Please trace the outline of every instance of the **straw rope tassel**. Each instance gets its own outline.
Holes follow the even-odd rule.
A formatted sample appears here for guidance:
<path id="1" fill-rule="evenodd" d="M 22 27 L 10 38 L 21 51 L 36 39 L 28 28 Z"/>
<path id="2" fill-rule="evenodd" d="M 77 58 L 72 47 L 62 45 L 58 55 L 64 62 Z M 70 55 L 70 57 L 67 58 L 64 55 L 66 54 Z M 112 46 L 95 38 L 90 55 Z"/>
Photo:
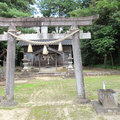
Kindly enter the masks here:
<path id="1" fill-rule="evenodd" d="M 63 51 L 62 45 L 60 41 L 59 44 L 58 51 Z"/>
<path id="2" fill-rule="evenodd" d="M 32 46 L 29 42 L 28 48 L 28 52 L 33 52 Z"/>
<path id="3" fill-rule="evenodd" d="M 46 46 L 44 44 L 43 53 L 44 54 L 48 54 L 48 51 Z"/>

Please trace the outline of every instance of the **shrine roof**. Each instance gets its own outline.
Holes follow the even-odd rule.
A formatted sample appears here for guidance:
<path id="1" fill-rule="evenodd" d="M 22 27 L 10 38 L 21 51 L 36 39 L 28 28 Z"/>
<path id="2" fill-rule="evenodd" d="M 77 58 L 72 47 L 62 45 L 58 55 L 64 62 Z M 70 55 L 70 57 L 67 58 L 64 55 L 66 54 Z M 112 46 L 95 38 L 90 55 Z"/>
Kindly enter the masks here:
<path id="1" fill-rule="evenodd" d="M 55 53 L 59 54 L 63 53 L 59 51 L 50 47 L 47 47 L 47 50 L 50 51 L 54 52 Z M 43 49 L 39 49 L 41 50 L 38 50 L 34 52 L 32 53 L 37 56 L 38 55 L 43 52 Z"/>
<path id="2" fill-rule="evenodd" d="M 63 46 L 64 45 L 72 45 L 72 40 L 68 39 L 64 40 L 61 42 Z M 24 41 L 19 41 L 18 44 L 18 46 L 28 46 L 29 43 L 28 43 Z M 52 40 L 33 40 L 36 42 L 40 42 L 38 41 L 43 42 L 47 42 Z M 59 43 L 52 43 L 54 44 L 49 44 L 52 45 L 59 45 Z M 38 46 L 38 44 L 32 44 L 30 45 L 37 46 Z"/>

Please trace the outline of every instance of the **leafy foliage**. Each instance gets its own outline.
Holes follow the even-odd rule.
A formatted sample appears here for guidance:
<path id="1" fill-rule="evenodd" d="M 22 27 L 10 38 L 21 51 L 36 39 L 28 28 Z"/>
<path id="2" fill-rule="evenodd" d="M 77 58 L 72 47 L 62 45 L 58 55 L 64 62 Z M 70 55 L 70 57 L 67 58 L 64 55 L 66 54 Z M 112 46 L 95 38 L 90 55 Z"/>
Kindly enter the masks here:
<path id="1" fill-rule="evenodd" d="M 31 14 L 31 10 L 34 9 L 30 7 L 30 3 L 34 4 L 32 3 L 34 3 L 33 0 L 29 2 L 28 0 L 22 1 L 24 0 L 16 0 L 18 1 L 14 0 L 2 0 L 0 3 L 0 16 L 3 17 L 10 17 L 15 18 L 13 17 L 17 18 L 15 17 L 22 17 L 20 16 L 25 17 L 29 17 Z"/>
<path id="2" fill-rule="evenodd" d="M 11 18 L 26 17 L 30 17 L 32 12 L 31 12 L 33 9 L 30 5 L 35 3 L 35 0 L 1 0 L 0 3 L 0 17 Z M 16 46 L 16 60 L 17 62 L 15 63 L 20 63 L 17 61 L 21 59 L 19 59 L 20 53 L 22 49 L 21 47 Z M 0 42 L 0 55 L 7 47 L 7 42 Z M 16 28 L 19 29 L 23 32 L 21 33 L 26 33 L 31 32 L 29 33 L 36 32 L 32 29 L 24 28 Z M 7 33 L 8 28 L 0 27 L 0 34 L 4 34 L 3 33 L 5 30 Z M 0 58 L 0 59 L 4 59 L 2 58 Z"/>
<path id="3" fill-rule="evenodd" d="M 31 34 L 32 33 L 36 33 L 36 31 L 34 29 L 30 28 L 21 27 L 17 27 L 17 30 L 21 31 L 22 34 L 27 34 L 27 33 Z"/>
<path id="4" fill-rule="evenodd" d="M 69 16 L 69 14 L 68 13 L 73 10 L 78 8 L 81 4 L 81 1 L 77 0 L 79 1 L 71 0 L 53 0 L 55 1 L 49 0 L 40 0 L 39 5 L 39 9 L 40 7 L 41 13 L 42 13 L 44 17 L 55 16 Z"/>
<path id="5" fill-rule="evenodd" d="M 98 10 L 93 7 L 93 5 L 90 5 L 89 8 L 82 8 L 82 6 L 81 6 L 76 10 L 74 10 L 69 13 L 70 15 L 70 17 L 82 17 L 91 16 L 97 14 L 98 14 Z"/>
<path id="6" fill-rule="evenodd" d="M 119 58 L 119 48 L 120 44 L 119 40 L 120 24 L 120 2 L 117 0 L 112 1 L 110 0 L 98 0 L 96 3 L 95 1 L 88 7 L 81 7 L 78 9 L 71 12 L 70 11 L 70 16 L 73 17 L 82 17 L 89 16 L 97 14 L 99 14 L 99 18 L 96 22 L 95 21 L 91 27 L 81 27 L 81 29 L 87 30 L 91 32 L 92 34 L 92 39 L 90 40 L 85 40 L 81 42 L 83 59 L 83 64 L 85 65 L 89 65 L 103 63 L 104 60 L 108 58 L 108 62 L 109 63 L 113 65 L 114 65 L 114 59 Z M 101 62 L 101 58 L 103 59 Z M 111 62 L 109 62 L 110 61 L 111 59 Z"/>
<path id="7" fill-rule="evenodd" d="M 120 60 L 120 40 L 119 42 L 120 34 L 120 1 L 118 0 L 67 0 L 53 0 L 55 1 L 49 0 L 41 0 L 37 1 L 39 8 L 44 17 L 56 16 L 73 17 L 80 17 L 91 16 L 97 14 L 100 16 L 98 20 L 94 22 L 92 26 L 88 27 L 79 27 L 84 30 L 84 32 L 90 31 L 92 34 L 92 39 L 90 40 L 81 40 L 82 57 L 83 61 L 83 65 L 93 65 L 103 63 L 103 61 L 106 61 L 106 63 L 114 65 L 118 65 Z M 30 5 L 35 3 L 35 0 L 1 0 L 0 5 L 0 16 L 3 17 L 15 17 L 13 18 L 22 17 L 28 17 L 31 15 L 31 11 L 33 11 L 33 9 Z M 16 29 L 18 29 L 22 31 L 22 33 L 34 33 L 35 31 L 31 29 L 25 28 L 20 28 L 20 27 Z M 5 48 L 6 50 L 6 43 L 0 42 L 0 54 Z M 3 31 L 7 31 L 7 28 L 0 28 L 0 33 L 3 33 Z M 50 32 L 56 29 L 51 27 L 50 26 L 49 31 Z M 67 27 L 64 27 L 64 31 L 66 31 Z M 21 51 L 20 48 L 17 48 L 18 51 Z"/>
<path id="8" fill-rule="evenodd" d="M 115 30 L 114 31 L 112 26 L 108 26 L 100 25 L 102 26 L 96 25 L 93 31 L 94 31 L 93 36 L 94 36 L 93 39 L 95 39 L 90 42 L 92 46 L 92 48 L 93 50 L 98 52 L 98 54 L 102 54 L 104 55 L 109 53 L 114 50 L 115 50 L 114 45 L 116 43 L 117 39 L 114 39 L 114 36 L 117 34 Z"/>

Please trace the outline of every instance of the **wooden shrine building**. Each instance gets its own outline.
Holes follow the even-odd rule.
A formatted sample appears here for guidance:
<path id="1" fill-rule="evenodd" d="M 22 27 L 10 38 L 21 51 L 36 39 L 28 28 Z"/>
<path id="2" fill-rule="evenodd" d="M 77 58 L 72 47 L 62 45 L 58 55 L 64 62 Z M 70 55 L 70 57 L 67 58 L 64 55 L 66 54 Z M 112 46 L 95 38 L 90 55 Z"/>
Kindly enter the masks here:
<path id="1" fill-rule="evenodd" d="M 67 66 L 68 64 L 68 58 L 69 54 L 72 54 L 72 37 L 69 37 L 69 38 L 62 41 L 61 40 L 63 51 L 58 51 L 58 49 L 59 43 L 54 43 L 46 46 L 48 51 L 48 54 L 46 55 L 43 54 L 43 46 L 45 45 L 31 44 L 34 52 L 30 53 L 27 52 L 29 43 L 24 41 L 20 41 L 18 42 L 18 46 L 23 46 L 24 50 L 24 55 L 25 53 L 29 61 L 29 66 L 43 67 L 60 66 Z M 41 29 L 41 34 L 38 30 L 38 27 L 36 33 L 37 34 L 22 34 L 18 36 L 23 38 L 31 40 L 37 42 L 47 42 L 59 39 L 60 38 L 67 37 L 70 32 L 69 30 L 68 33 L 57 33 L 59 32 L 53 33 L 48 33 L 48 27 L 44 26 L 42 26 Z M 89 39 L 91 38 L 91 34 L 90 32 L 86 33 L 83 33 L 83 31 L 80 31 L 80 39 Z M 19 40 L 18 38 L 17 40 Z"/>
<path id="2" fill-rule="evenodd" d="M 59 52 L 61 51 L 58 51 L 58 49 L 59 43 L 56 43 L 49 45 L 46 46 L 48 51 L 48 54 L 46 55 L 43 54 L 43 47 L 44 47 L 43 45 L 31 44 L 33 49 L 33 53 L 29 53 L 27 52 L 28 48 L 28 43 L 23 41 L 19 41 L 18 44 L 19 46 L 23 46 L 24 50 L 24 55 L 25 53 L 29 61 L 29 65 L 31 66 L 35 66 L 37 67 L 39 66 L 39 62 L 40 62 L 40 66 L 42 67 L 46 67 L 57 66 L 55 65 L 60 66 L 64 66 L 68 65 L 68 59 L 67 59 L 70 53 L 71 55 L 72 53 L 72 40 L 70 39 L 68 39 L 61 42 L 62 43 L 63 51 Z M 42 42 L 49 41 L 51 40 L 41 40 Z"/>

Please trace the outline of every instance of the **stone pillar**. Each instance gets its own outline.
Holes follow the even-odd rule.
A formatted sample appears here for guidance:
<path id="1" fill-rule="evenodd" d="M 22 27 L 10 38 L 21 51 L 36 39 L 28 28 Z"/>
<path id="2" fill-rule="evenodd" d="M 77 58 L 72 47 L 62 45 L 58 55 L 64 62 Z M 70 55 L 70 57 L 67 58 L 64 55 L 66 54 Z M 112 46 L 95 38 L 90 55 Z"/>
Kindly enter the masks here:
<path id="1" fill-rule="evenodd" d="M 73 58 L 72 58 L 71 54 L 69 54 L 68 61 L 68 71 L 66 73 L 66 78 L 71 78 L 75 77 L 75 75 L 72 64 L 73 62 L 72 63 Z"/>
<path id="2" fill-rule="evenodd" d="M 75 74 L 76 81 L 77 93 L 77 97 L 74 101 L 78 103 L 86 103 L 91 101 L 88 99 L 86 99 L 85 94 L 84 80 L 83 75 L 82 61 L 81 54 L 80 43 L 79 32 L 75 34 L 74 34 L 72 39 L 73 53 L 74 60 Z M 72 29 L 78 28 L 78 26 L 74 25 L 73 24 Z"/>
<path id="3" fill-rule="evenodd" d="M 15 65 L 15 53 L 16 45 L 16 41 L 14 37 L 8 34 L 8 38 L 7 53 L 7 57 L 6 72 L 6 82 L 5 97 L 5 101 L 1 103 L 2 106 L 5 107 L 3 106 L 7 107 L 12 106 L 16 106 L 17 104 L 18 103 L 14 101 L 14 81 Z M 9 31 L 13 33 L 15 33 L 16 28 L 12 22 L 9 26 Z"/>
<path id="4" fill-rule="evenodd" d="M 23 72 L 28 72 L 28 60 L 25 54 L 23 59 L 22 59 L 24 67 L 23 68 Z"/>
<path id="5" fill-rule="evenodd" d="M 48 33 L 48 27 L 46 26 L 41 26 L 41 33 Z"/>
<path id="6" fill-rule="evenodd" d="M 46 26 L 41 26 L 41 33 L 44 39 L 47 39 L 48 27 Z"/>

